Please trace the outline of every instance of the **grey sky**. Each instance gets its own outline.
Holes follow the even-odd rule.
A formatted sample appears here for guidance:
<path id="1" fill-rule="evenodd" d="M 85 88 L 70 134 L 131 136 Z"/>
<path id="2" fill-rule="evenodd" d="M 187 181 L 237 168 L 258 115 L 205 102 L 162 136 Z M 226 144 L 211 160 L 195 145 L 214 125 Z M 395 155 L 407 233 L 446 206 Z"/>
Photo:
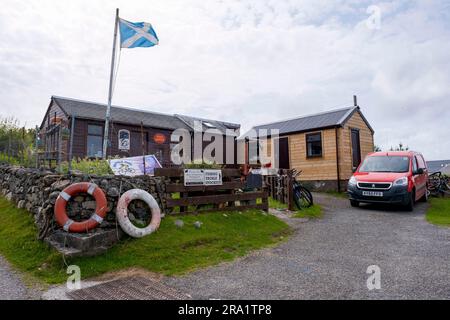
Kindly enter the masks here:
<path id="1" fill-rule="evenodd" d="M 357 94 L 362 110 L 375 129 L 375 143 L 386 149 L 402 141 L 411 148 L 423 152 L 427 159 L 450 159 L 450 1 L 327 1 L 323 0 L 269 1 L 173 1 L 169 0 L 139 1 L 59 1 L 53 0 L 23 1 L 3 0 L 0 12 L 0 112 L 2 116 L 14 116 L 29 127 L 39 124 L 52 94 L 106 103 L 115 7 L 119 7 L 123 18 L 132 21 L 146 21 L 152 23 L 160 39 L 160 46 L 144 49 L 123 49 L 113 102 L 120 105 L 161 112 L 185 114 L 241 123 L 244 131 L 253 125 L 351 105 L 353 94 Z M 366 22 L 370 15 L 366 9 L 375 4 L 381 11 L 380 29 L 368 28 Z"/>

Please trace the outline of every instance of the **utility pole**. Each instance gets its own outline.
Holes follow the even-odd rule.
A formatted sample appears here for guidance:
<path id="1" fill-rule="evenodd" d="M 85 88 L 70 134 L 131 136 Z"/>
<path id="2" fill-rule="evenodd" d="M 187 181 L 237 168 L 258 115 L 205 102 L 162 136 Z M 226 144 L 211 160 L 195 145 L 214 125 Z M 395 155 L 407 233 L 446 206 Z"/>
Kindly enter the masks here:
<path id="1" fill-rule="evenodd" d="M 103 142 L 103 159 L 107 159 L 107 152 L 109 136 L 109 130 L 110 114 L 112 99 L 113 89 L 114 73 L 115 61 L 116 51 L 117 37 L 119 17 L 119 10 L 117 7 L 116 12 L 114 29 L 113 46 L 112 53 L 111 66 L 109 86 L 108 101 L 106 113 L 104 133 Z"/>

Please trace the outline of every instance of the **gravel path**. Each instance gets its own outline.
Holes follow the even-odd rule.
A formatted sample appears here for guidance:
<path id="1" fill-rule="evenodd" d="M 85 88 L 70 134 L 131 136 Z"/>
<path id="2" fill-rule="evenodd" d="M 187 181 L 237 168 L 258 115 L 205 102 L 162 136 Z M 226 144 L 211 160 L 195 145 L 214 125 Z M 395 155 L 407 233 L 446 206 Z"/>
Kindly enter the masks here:
<path id="1" fill-rule="evenodd" d="M 27 288 L 21 279 L 20 275 L 10 267 L 9 263 L 0 255 L 0 300 L 17 300 L 34 299 L 38 299 L 41 293 L 35 289 Z"/>
<path id="2" fill-rule="evenodd" d="M 427 204 L 418 203 L 413 213 L 387 207 L 364 205 L 360 208 L 351 208 L 346 200 L 320 194 L 315 194 L 316 201 L 325 207 L 324 219 L 307 221 L 284 217 L 295 230 L 295 234 L 285 243 L 277 247 L 258 251 L 237 261 L 197 271 L 186 276 L 165 278 L 165 283 L 191 295 L 195 299 L 370 299 L 450 299 L 450 228 L 438 227 L 427 223 L 424 219 L 424 214 Z M 369 276 L 366 271 L 369 265 L 378 265 L 381 270 L 381 289 L 368 290 L 366 283 Z"/>

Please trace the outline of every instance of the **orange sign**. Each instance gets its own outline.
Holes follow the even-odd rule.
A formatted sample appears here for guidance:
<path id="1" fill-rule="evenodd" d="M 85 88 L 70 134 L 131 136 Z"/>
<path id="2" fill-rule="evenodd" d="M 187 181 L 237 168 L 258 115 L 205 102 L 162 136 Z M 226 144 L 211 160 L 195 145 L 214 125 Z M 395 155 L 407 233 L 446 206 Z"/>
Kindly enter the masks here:
<path id="1" fill-rule="evenodd" d="M 165 143 L 166 140 L 166 136 L 164 134 L 160 133 L 156 133 L 153 137 L 154 142 L 158 144 L 162 144 Z"/>

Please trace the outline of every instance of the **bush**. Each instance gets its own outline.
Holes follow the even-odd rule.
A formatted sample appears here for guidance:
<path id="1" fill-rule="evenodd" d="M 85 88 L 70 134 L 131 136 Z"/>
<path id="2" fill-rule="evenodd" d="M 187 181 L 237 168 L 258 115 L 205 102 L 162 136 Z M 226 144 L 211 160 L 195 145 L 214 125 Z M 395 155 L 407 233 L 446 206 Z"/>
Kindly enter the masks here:
<path id="1" fill-rule="evenodd" d="M 210 164 L 204 162 L 202 163 L 192 163 L 186 164 L 183 166 L 187 169 L 222 169 L 223 167 L 223 165 L 217 164 L 216 163 Z"/>
<path id="2" fill-rule="evenodd" d="M 99 159 L 87 159 L 89 158 L 82 159 L 78 158 L 76 159 L 72 159 L 72 171 L 78 171 L 85 174 L 100 175 L 106 175 L 113 174 L 112 170 L 110 169 L 109 164 L 107 160 Z M 62 162 L 61 165 L 61 171 L 64 173 L 68 173 L 68 162 Z"/>

